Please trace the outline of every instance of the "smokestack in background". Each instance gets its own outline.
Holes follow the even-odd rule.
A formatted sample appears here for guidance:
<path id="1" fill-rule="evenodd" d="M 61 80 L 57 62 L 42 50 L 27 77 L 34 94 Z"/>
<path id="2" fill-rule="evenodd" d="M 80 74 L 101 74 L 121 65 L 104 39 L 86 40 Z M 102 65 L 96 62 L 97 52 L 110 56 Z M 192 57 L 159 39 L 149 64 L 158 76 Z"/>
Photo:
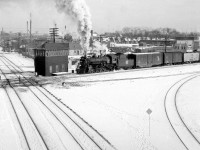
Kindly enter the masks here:
<path id="1" fill-rule="evenodd" d="M 91 30 L 90 45 L 92 48 L 92 52 L 94 48 L 93 45 L 93 30 Z"/>
<path id="2" fill-rule="evenodd" d="M 32 40 L 32 16 L 30 12 L 30 44 Z"/>
<path id="3" fill-rule="evenodd" d="M 27 36 L 28 38 L 29 30 L 29 22 L 27 20 Z"/>
<path id="4" fill-rule="evenodd" d="M 93 30 L 91 30 L 91 38 L 93 38 Z"/>

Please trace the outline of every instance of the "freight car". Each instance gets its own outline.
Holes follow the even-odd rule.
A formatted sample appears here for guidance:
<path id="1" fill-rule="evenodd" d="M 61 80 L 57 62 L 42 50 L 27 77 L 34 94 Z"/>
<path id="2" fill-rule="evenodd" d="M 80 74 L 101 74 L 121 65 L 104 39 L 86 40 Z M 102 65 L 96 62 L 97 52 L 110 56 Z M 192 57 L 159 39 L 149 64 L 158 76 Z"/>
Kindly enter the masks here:
<path id="1" fill-rule="evenodd" d="M 151 52 L 147 53 L 141 53 L 121 54 L 111 54 L 100 57 L 92 57 L 90 58 L 82 57 L 76 71 L 77 71 L 78 74 L 91 73 L 100 72 L 111 71 L 119 69 L 124 69 L 143 68 L 166 65 L 171 65 L 187 63 L 199 62 L 200 60 L 200 53 L 198 52 L 189 53 L 177 52 Z"/>
<path id="2" fill-rule="evenodd" d="M 135 64 L 135 66 L 133 67 L 138 68 L 151 67 L 155 66 L 159 66 L 163 64 L 163 53 L 157 52 L 153 52 L 149 53 L 133 53 Z"/>
<path id="3" fill-rule="evenodd" d="M 184 58 L 183 56 L 184 60 L 183 59 L 184 63 L 189 63 L 198 62 L 199 60 L 199 53 L 196 53 L 192 52 L 190 53 L 184 53 Z"/>
<path id="4" fill-rule="evenodd" d="M 135 67 L 134 55 L 130 54 L 118 54 L 116 60 L 117 58 L 116 65 L 116 69 L 131 69 Z"/>
<path id="5" fill-rule="evenodd" d="M 165 52 L 167 53 L 163 53 L 164 60 L 163 63 L 165 65 L 181 64 L 183 61 L 183 53 L 181 52 Z"/>

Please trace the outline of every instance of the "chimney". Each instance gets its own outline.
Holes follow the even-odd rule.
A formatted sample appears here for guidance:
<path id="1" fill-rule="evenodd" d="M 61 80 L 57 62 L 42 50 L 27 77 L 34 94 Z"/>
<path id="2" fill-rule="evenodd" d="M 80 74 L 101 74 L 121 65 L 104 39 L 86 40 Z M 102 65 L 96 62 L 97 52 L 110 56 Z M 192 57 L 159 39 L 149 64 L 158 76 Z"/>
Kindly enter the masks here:
<path id="1" fill-rule="evenodd" d="M 94 48 L 93 45 L 93 30 L 91 30 L 91 36 L 90 41 L 90 45 L 92 48 L 92 53 Z"/>
<path id="2" fill-rule="evenodd" d="M 91 37 L 93 40 L 93 30 L 91 30 Z"/>

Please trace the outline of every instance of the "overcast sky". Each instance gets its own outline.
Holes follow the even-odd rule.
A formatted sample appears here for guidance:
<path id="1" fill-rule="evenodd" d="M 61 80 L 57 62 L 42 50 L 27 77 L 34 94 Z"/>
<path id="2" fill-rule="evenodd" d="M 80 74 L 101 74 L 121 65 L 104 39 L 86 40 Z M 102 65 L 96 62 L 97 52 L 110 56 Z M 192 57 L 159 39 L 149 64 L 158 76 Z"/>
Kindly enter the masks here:
<path id="1" fill-rule="evenodd" d="M 91 12 L 92 18 L 93 29 L 98 32 L 102 32 L 119 30 L 125 27 L 148 27 L 152 28 L 163 27 L 169 27 L 178 29 L 180 31 L 184 31 L 188 32 L 193 31 L 200 31 L 200 0 L 85 0 L 89 7 Z M 20 31 L 26 31 L 26 21 L 29 20 L 30 12 L 32 13 L 33 27 L 33 31 L 44 32 L 48 32 L 48 28 L 53 27 L 55 22 L 62 32 L 67 24 L 67 30 L 71 31 L 75 30 L 74 24 L 69 17 L 66 17 L 62 14 L 58 13 L 56 9 L 54 0 L 0 0 L 0 27 L 3 27 L 5 31 L 11 31 L 15 32 Z"/>

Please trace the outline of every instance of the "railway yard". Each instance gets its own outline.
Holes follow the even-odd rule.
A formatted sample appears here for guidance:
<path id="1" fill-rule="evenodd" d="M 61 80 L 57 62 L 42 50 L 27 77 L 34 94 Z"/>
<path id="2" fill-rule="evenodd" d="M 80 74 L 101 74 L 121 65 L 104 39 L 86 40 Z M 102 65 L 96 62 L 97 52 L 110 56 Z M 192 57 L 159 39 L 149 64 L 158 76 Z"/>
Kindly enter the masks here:
<path id="1" fill-rule="evenodd" d="M 10 52 L 9 53 L 0 51 L 0 74 L 1 78 L 0 99 L 0 150 L 9 149 L 22 149 L 27 150 L 36 149 L 41 150 L 45 149 L 52 150 L 60 150 L 64 149 L 79 150 L 140 150 L 181 150 L 185 149 L 196 150 L 200 149 L 200 100 L 199 96 L 200 84 L 200 63 L 175 65 L 149 68 L 126 70 L 121 70 L 109 72 L 79 75 L 75 74 L 69 74 L 61 76 L 42 77 L 42 76 L 34 77 L 34 61 L 19 54 Z"/>

